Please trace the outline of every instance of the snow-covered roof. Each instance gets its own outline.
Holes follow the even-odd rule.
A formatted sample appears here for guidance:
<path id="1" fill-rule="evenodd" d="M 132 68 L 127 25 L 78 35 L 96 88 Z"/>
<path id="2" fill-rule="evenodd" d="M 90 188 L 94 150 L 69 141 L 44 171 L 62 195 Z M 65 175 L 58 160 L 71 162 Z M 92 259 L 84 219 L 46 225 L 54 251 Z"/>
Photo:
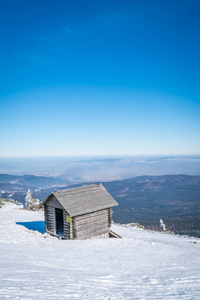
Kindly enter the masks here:
<path id="1" fill-rule="evenodd" d="M 63 207 L 72 217 L 85 214 L 104 209 L 111 207 L 117 206 L 118 204 L 105 188 L 102 184 L 94 184 L 92 185 L 84 186 L 76 188 L 69 189 L 57 191 L 48 196 L 41 205 L 45 203 L 53 194 Z"/>

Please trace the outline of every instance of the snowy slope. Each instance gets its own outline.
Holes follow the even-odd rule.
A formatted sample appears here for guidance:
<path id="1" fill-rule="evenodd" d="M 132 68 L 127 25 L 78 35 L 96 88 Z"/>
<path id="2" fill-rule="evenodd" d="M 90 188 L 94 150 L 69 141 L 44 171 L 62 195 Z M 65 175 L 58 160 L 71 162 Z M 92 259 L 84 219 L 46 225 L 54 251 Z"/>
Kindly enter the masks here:
<path id="1" fill-rule="evenodd" d="M 81 241 L 61 241 L 55 238 L 47 236 L 37 231 L 32 231 L 23 226 L 15 223 L 21 222 L 28 227 L 43 228 L 43 212 L 34 212 L 21 210 L 15 205 L 9 203 L 0 210 L 0 299 L 120 299 L 200 299 L 200 239 L 187 238 L 146 231 L 130 227 L 113 226 L 113 230 L 122 236 L 122 239 L 91 240 Z"/>

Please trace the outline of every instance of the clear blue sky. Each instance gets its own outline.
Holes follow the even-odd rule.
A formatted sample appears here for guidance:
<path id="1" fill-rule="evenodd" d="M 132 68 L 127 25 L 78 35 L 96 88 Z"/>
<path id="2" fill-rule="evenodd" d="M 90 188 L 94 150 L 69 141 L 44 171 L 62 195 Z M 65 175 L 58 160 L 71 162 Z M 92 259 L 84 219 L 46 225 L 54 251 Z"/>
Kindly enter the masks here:
<path id="1" fill-rule="evenodd" d="M 0 139 L 0 157 L 76 155 L 144 155 L 181 154 L 200 154 L 200 0 L 172 0 L 164 1 L 156 0 L 130 1 L 104 0 L 98 1 L 56 0 L 0 0 L 0 108 L 1 116 Z"/>

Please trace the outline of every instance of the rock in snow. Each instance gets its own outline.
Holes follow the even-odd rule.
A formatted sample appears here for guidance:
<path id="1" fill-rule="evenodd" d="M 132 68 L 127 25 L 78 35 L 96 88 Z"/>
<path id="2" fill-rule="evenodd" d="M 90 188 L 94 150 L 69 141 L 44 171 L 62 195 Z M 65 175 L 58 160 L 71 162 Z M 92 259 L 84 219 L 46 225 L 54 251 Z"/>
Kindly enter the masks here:
<path id="1" fill-rule="evenodd" d="M 0 299 L 92 299 L 120 299 L 200 299 L 200 239 L 173 236 L 165 233 L 157 233 L 136 228 L 113 225 L 112 229 L 123 237 L 122 239 L 99 239 L 79 241 L 59 240 L 44 233 L 43 212 L 38 212 L 21 210 L 14 204 L 8 203 L 0 209 Z"/>

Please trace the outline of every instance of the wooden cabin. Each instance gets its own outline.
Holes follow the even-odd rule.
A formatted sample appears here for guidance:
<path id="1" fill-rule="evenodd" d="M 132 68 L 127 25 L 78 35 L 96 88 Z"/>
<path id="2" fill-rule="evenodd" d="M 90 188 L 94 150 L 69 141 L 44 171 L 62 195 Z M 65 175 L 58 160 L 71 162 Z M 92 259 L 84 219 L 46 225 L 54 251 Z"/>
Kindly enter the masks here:
<path id="1" fill-rule="evenodd" d="M 111 222 L 111 208 L 118 205 L 118 204 L 108 192 L 102 184 L 95 184 L 86 186 L 64 190 L 56 191 L 51 194 L 42 202 L 40 206 L 44 205 L 45 223 L 45 228 L 46 232 L 64 239 L 78 239 L 101 238 L 107 238 L 109 237 Z"/>

